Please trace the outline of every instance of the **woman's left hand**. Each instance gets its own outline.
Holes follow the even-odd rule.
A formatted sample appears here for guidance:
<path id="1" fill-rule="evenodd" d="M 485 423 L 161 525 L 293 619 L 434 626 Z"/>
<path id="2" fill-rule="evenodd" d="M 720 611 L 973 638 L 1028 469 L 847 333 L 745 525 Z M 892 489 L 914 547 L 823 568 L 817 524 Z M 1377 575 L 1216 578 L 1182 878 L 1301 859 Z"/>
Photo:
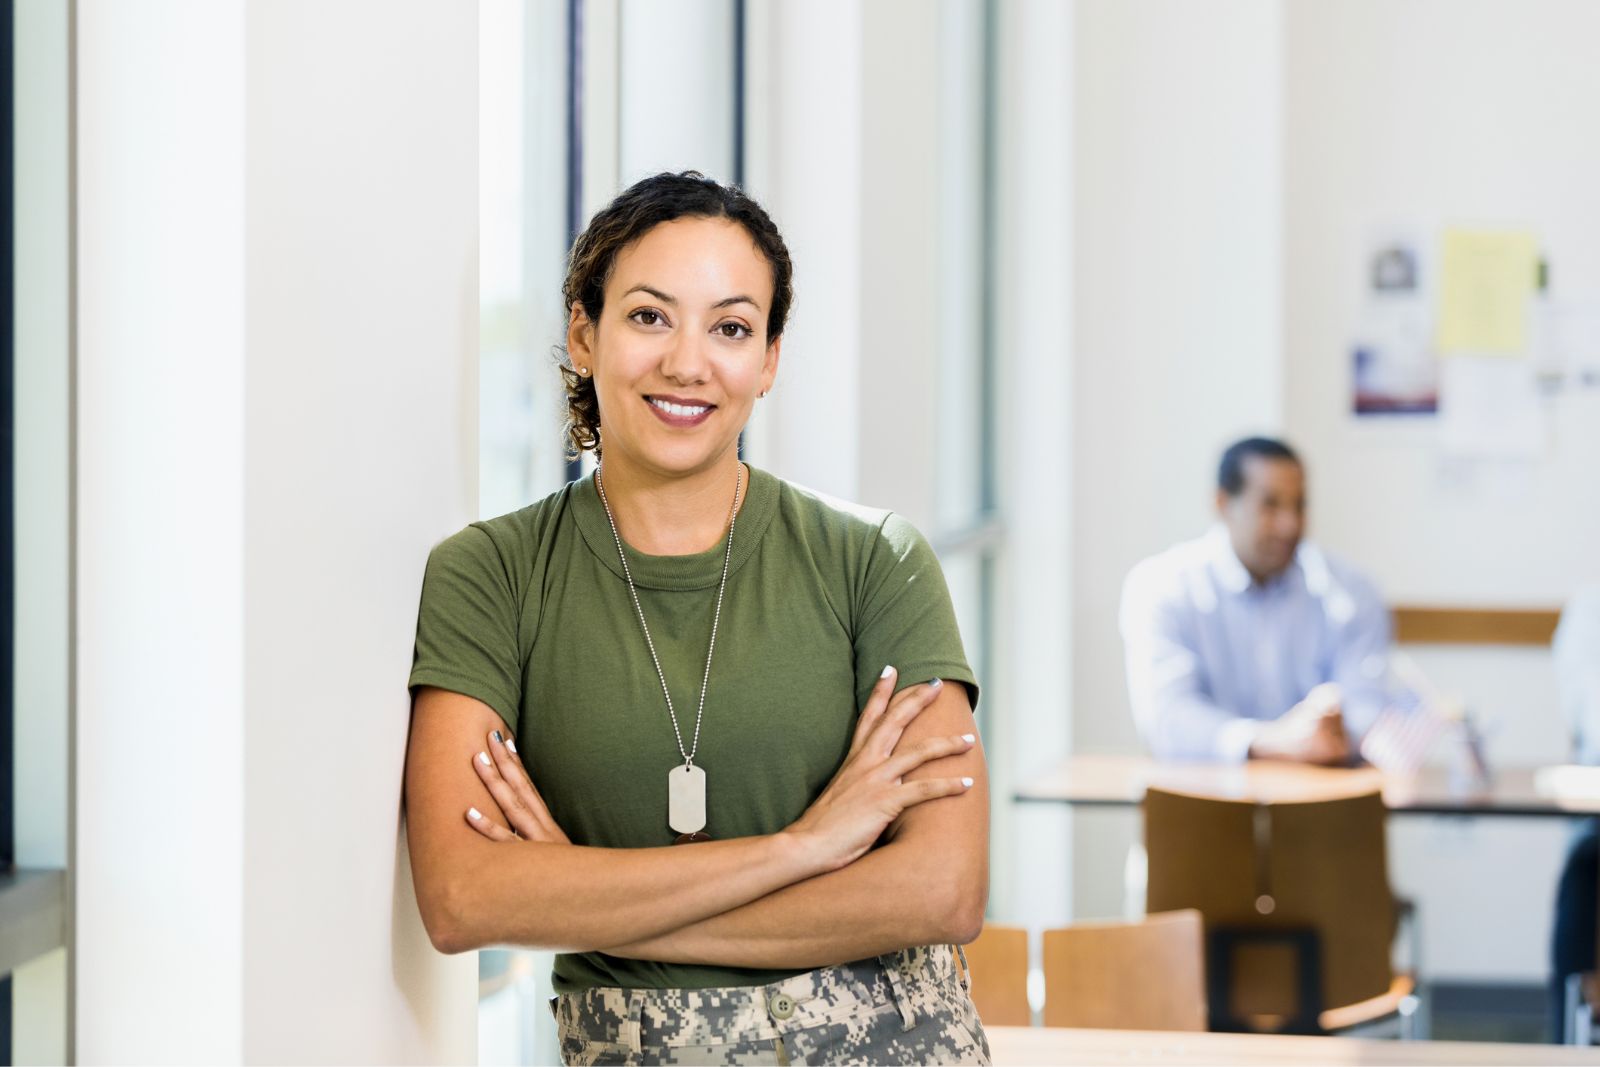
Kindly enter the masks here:
<path id="1" fill-rule="evenodd" d="M 555 821 L 531 780 L 516 752 L 514 740 L 508 738 L 502 744 L 500 730 L 489 733 L 487 749 L 473 757 L 473 766 L 511 826 L 510 831 L 475 809 L 469 809 L 466 815 L 468 823 L 492 841 L 524 840 L 551 843 L 570 843 L 568 837 Z"/>

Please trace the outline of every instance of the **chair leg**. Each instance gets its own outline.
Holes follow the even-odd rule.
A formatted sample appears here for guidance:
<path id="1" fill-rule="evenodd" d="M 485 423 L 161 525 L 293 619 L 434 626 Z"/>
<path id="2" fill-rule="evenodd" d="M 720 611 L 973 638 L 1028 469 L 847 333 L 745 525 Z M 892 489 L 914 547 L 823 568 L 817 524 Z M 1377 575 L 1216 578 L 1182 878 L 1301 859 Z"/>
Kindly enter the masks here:
<path id="1" fill-rule="evenodd" d="M 1565 1018 L 1565 1032 L 1562 1036 L 1564 1044 L 1587 1046 L 1593 1044 L 1593 1011 L 1591 1006 L 1585 1002 L 1582 992 L 1582 974 L 1575 973 L 1567 976 L 1565 1001 L 1566 1005 Z"/>
<path id="2" fill-rule="evenodd" d="M 1404 999 L 1410 1002 L 1409 1011 L 1404 1001 L 1401 1007 L 1400 1036 L 1402 1040 L 1427 1041 L 1431 1034 L 1431 1003 L 1424 987 L 1422 956 L 1422 932 L 1418 907 L 1414 900 L 1397 897 L 1398 925 L 1404 926 L 1404 940 L 1408 958 L 1405 963 L 1415 983 L 1412 995 Z"/>
<path id="3" fill-rule="evenodd" d="M 1399 1039 L 1403 1041 L 1414 1041 L 1419 1040 L 1419 1029 L 1421 1005 L 1420 997 L 1414 993 L 1401 999 L 1398 1005 L 1399 1025 Z"/>

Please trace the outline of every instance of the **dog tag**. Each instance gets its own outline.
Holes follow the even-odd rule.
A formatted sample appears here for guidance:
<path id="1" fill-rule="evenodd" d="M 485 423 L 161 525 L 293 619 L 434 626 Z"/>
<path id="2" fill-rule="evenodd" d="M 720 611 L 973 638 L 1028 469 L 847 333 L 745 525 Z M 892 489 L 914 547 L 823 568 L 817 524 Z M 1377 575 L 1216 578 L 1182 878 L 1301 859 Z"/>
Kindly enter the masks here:
<path id="1" fill-rule="evenodd" d="M 669 826 L 680 834 L 696 834 L 706 826 L 706 777 L 703 768 L 691 764 L 675 766 L 669 773 Z"/>

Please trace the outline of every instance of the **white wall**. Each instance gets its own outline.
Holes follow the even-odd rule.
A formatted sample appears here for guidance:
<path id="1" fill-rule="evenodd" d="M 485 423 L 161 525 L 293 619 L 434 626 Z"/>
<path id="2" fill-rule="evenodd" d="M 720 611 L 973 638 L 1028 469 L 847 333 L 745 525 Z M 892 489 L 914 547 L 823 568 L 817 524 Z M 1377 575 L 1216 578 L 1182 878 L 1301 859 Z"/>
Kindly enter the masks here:
<path id="1" fill-rule="evenodd" d="M 1309 459 L 1317 535 L 1367 567 L 1394 602 L 1556 606 L 1581 582 L 1600 578 L 1600 493 L 1595 492 L 1594 457 L 1600 454 L 1600 389 L 1564 395 L 1548 405 L 1553 445 L 1543 460 L 1521 464 L 1445 464 L 1433 444 L 1431 420 L 1357 421 L 1349 416 L 1348 342 L 1359 313 L 1366 242 L 1377 227 L 1409 226 L 1433 236 L 1440 225 L 1486 223 L 1534 229 L 1552 265 L 1552 298 L 1600 304 L 1600 223 L 1593 192 L 1600 184 L 1600 142 L 1587 135 L 1600 92 L 1593 42 L 1600 37 L 1600 8 L 1580 0 L 1409 0 L 1403 3 L 1357 0 L 1336 5 L 1290 4 L 1286 24 L 1285 400 L 1288 425 Z M 1423 899 L 1430 967 L 1464 977 L 1543 979 L 1549 918 L 1565 827 L 1483 823 L 1429 826 L 1407 822 L 1392 837 L 1397 883 Z M 1421 649 L 1415 656 L 1439 686 L 1463 696 L 1491 725 L 1490 754 L 1503 763 L 1555 762 L 1568 755 L 1549 657 L 1542 649 Z M 1499 917 L 1488 929 L 1480 921 L 1488 906 Z"/>
<path id="2" fill-rule="evenodd" d="M 472 7 L 427 0 L 346 3 L 81 0 L 78 7 L 78 339 L 77 1058 L 87 1062 L 460 1062 L 473 1058 L 476 1012 L 474 955 L 445 960 L 430 949 L 416 913 L 398 817 L 408 704 L 405 687 L 421 568 L 430 544 L 471 518 L 476 502 L 476 18 Z"/>
<path id="3" fill-rule="evenodd" d="M 1209 520 L 1216 457 L 1231 438 L 1280 428 L 1282 376 L 1280 286 L 1283 7 L 1271 0 L 1078 0 L 1075 34 L 1075 168 L 1073 456 L 1073 682 L 1070 699 L 1074 747 L 1079 752 L 1140 750 L 1127 702 L 1117 612 L 1122 579 L 1137 560 L 1201 531 Z M 1074 857 L 1075 910 L 1079 918 L 1120 914 L 1122 859 L 1138 825 L 1134 813 L 1095 813 L 1077 818 Z"/>

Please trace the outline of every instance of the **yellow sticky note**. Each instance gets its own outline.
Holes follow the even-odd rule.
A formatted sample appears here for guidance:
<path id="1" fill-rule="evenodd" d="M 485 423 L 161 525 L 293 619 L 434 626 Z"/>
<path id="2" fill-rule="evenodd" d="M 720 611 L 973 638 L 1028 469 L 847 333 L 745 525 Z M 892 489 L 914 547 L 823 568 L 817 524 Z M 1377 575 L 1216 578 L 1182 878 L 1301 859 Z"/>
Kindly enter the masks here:
<path id="1" fill-rule="evenodd" d="M 1537 281 L 1537 245 L 1534 235 L 1528 231 L 1448 229 L 1443 233 L 1436 340 L 1440 354 L 1460 353 L 1522 355 L 1527 351 L 1529 300 Z"/>

